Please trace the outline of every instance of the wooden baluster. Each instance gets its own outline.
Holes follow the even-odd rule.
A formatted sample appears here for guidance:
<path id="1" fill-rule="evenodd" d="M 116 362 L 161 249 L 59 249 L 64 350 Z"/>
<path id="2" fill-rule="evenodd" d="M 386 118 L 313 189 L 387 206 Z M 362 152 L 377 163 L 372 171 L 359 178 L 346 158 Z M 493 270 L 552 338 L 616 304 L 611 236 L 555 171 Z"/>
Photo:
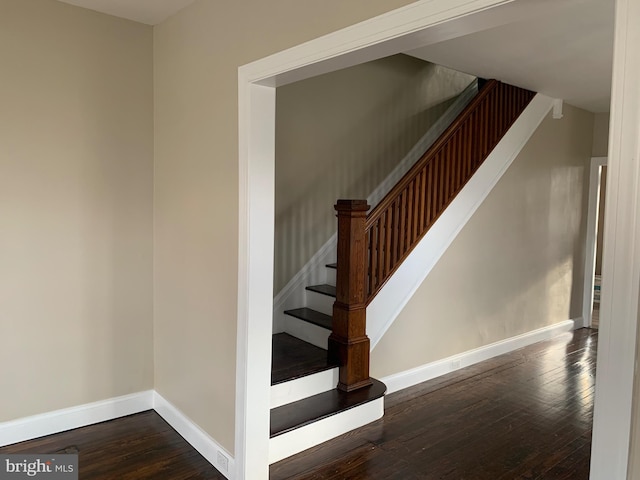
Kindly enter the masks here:
<path id="1" fill-rule="evenodd" d="M 336 298 L 333 309 L 333 329 L 329 339 L 329 358 L 340 363 L 338 390 L 352 391 L 372 384 L 369 374 L 369 364 L 370 342 L 366 334 L 366 264 L 367 250 L 365 229 L 366 213 L 370 207 L 365 200 L 339 200 L 335 206 L 338 219 L 338 236 Z"/>

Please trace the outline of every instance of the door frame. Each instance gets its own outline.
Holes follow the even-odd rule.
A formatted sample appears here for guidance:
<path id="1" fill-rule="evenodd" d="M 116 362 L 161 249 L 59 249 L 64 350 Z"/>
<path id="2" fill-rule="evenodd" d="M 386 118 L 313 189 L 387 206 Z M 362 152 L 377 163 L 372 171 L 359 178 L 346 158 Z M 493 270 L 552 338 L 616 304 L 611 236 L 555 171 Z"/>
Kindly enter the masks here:
<path id="1" fill-rule="evenodd" d="M 267 479 L 269 439 L 269 370 L 271 354 L 272 315 L 274 162 L 273 133 L 275 126 L 275 90 L 278 86 L 415 48 L 423 44 L 434 43 L 508 22 L 528 8 L 551 8 L 555 0 L 421 0 L 407 6 L 240 67 L 238 73 L 239 137 L 239 236 L 235 452 L 236 478 Z M 639 0 L 616 0 L 616 14 L 609 160 L 601 317 L 592 449 L 591 480 L 625 479 L 628 465 L 640 274 L 640 251 L 634 247 L 640 242 L 640 170 L 637 160 L 640 156 L 637 138 L 640 125 L 640 60 L 633 51 L 640 42 L 640 4 Z"/>
<path id="2" fill-rule="evenodd" d="M 601 167 L 607 165 L 607 157 L 592 157 L 590 163 L 590 167 L 586 237 L 584 279 L 583 302 L 583 308 L 582 319 L 584 327 L 591 327 L 592 321 L 592 312 L 594 296 L 594 281 L 597 245 L 597 230 L 603 226 L 598 224 L 598 213 L 600 209 L 601 173 Z"/>

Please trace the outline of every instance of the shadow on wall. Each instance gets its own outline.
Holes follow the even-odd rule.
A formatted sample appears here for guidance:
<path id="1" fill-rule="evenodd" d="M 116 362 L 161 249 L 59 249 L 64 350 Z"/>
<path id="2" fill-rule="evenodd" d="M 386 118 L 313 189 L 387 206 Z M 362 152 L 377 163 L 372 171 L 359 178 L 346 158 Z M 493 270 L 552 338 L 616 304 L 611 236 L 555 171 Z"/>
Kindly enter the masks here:
<path id="1" fill-rule="evenodd" d="M 559 121 L 547 116 L 515 160 L 461 231 L 373 350 L 371 356 L 371 375 L 380 378 L 415 368 L 509 338 L 581 316 L 586 220 L 586 186 L 588 182 L 593 117 L 591 113 L 566 105 L 563 118 Z"/>
<path id="2" fill-rule="evenodd" d="M 403 158 L 413 146 L 473 79 L 474 77 L 403 55 L 396 55 L 278 88 L 276 104 L 276 178 L 274 294 L 280 291 L 330 237 L 337 230 L 333 206 L 338 198 L 366 198 Z"/>

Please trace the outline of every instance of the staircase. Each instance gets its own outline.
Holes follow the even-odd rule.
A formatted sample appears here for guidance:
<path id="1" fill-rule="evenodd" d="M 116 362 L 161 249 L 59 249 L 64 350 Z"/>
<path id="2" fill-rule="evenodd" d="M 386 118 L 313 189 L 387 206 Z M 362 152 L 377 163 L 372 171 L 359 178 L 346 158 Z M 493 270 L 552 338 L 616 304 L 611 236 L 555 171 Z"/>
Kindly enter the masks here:
<path id="1" fill-rule="evenodd" d="M 368 305 L 472 176 L 533 98 L 532 92 L 490 80 L 446 130 L 368 215 L 369 206 L 366 200 L 338 200 L 336 207 L 338 219 L 337 262 L 325 266 L 327 282 L 306 287 L 304 307 L 286 310 L 285 314 L 294 319 L 288 332 L 274 335 L 273 345 L 270 462 L 274 462 L 377 419 L 383 415 L 383 398 L 386 387 L 380 382 L 369 377 L 369 339 L 366 332 L 366 310 Z"/>

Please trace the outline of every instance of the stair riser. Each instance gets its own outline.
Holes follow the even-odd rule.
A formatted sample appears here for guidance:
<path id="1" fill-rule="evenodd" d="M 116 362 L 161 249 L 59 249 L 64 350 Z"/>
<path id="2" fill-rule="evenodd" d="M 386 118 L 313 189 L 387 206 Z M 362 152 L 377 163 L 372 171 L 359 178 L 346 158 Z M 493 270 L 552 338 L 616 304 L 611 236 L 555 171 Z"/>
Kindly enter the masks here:
<path id="1" fill-rule="evenodd" d="M 269 446 L 269 463 L 271 464 L 293 455 L 379 419 L 384 415 L 384 397 L 375 400 L 334 415 L 284 434 L 271 438 Z"/>
<path id="2" fill-rule="evenodd" d="M 335 286 L 336 284 L 336 276 L 337 270 L 334 268 L 327 268 L 326 271 L 326 282 L 327 284 Z"/>
<path id="3" fill-rule="evenodd" d="M 333 315 L 333 303 L 335 302 L 335 298 L 330 296 L 310 291 L 306 291 L 306 302 L 305 306 L 312 309 L 328 315 Z"/>
<path id="4" fill-rule="evenodd" d="M 336 368 L 279 384 L 271 386 L 271 408 L 275 408 L 315 395 L 326 392 L 335 388 L 339 380 L 339 370 L 336 366 Z"/>
<path id="5" fill-rule="evenodd" d="M 328 349 L 328 338 L 331 333 L 330 331 L 324 328 L 287 315 L 285 315 L 283 320 L 284 324 L 284 331 L 290 335 L 311 344 L 326 350 Z"/>

